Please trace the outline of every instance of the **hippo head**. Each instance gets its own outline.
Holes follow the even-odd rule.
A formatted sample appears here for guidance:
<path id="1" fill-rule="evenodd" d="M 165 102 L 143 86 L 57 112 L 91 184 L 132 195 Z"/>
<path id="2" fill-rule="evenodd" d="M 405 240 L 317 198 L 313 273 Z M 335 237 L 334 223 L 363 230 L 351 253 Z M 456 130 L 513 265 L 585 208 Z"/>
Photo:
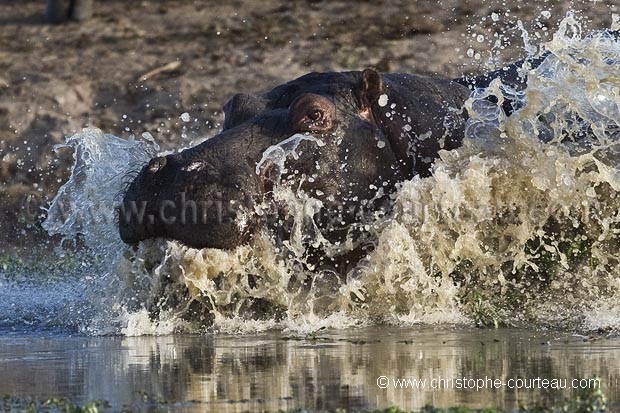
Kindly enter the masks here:
<path id="1" fill-rule="evenodd" d="M 459 108 L 469 93 L 467 88 L 446 80 L 412 75 L 381 75 L 370 68 L 362 72 L 328 73 L 312 73 L 277 87 L 263 95 L 236 94 L 224 107 L 225 121 L 222 133 L 196 146 L 175 154 L 154 158 L 142 169 L 129 186 L 119 209 L 119 232 L 124 242 L 132 244 L 150 238 L 160 237 L 174 239 L 192 247 L 229 249 L 248 241 L 259 226 L 265 225 L 265 214 L 256 212 L 256 205 L 264 204 L 275 185 L 290 184 L 322 202 L 324 211 L 339 211 L 318 221 L 327 239 L 339 239 L 352 223 L 359 221 L 360 211 L 378 208 L 399 182 L 418 174 L 428 174 L 431 161 L 442 147 L 449 149 L 458 145 L 462 134 L 462 122 L 445 122 L 451 115 L 450 108 Z M 288 156 L 285 167 L 263 159 L 267 150 L 294 135 L 301 135 L 294 156 Z M 278 217 L 277 208 L 269 214 Z"/>

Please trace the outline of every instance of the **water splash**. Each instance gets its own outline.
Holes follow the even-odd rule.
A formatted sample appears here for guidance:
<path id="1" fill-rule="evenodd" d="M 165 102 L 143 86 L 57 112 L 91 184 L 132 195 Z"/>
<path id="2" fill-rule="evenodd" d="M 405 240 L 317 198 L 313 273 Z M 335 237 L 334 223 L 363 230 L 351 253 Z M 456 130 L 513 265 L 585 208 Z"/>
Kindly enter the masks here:
<path id="1" fill-rule="evenodd" d="M 149 134 L 145 134 L 142 140 L 135 140 L 132 136 L 128 141 L 102 132 L 98 129 L 89 128 L 67 139 L 66 143 L 55 148 L 69 147 L 73 149 L 74 164 L 70 178 L 60 189 L 49 208 L 48 217 L 43 224 L 43 228 L 51 235 L 61 234 L 67 239 L 83 238 L 85 243 L 92 251 L 109 253 L 119 250 L 120 237 L 116 228 L 116 209 L 120 204 L 125 188 L 131 177 L 139 172 L 143 165 L 159 151 L 159 147 Z"/>
<path id="2" fill-rule="evenodd" d="M 288 138 L 278 144 L 272 146 L 265 150 L 261 159 L 257 164 L 255 170 L 256 174 L 260 174 L 263 168 L 270 164 L 277 166 L 282 173 L 286 173 L 286 161 L 291 156 L 294 160 L 298 159 L 297 149 L 301 142 L 308 141 L 315 143 L 319 147 L 323 147 L 325 143 L 313 136 L 308 134 L 296 134 Z"/>
<path id="3" fill-rule="evenodd" d="M 130 165 L 142 165 L 155 151 L 142 143 L 121 141 L 88 130 L 73 139 L 91 149 L 76 148 L 76 166 L 71 180 L 61 191 L 58 199 L 71 198 L 77 206 L 66 219 L 58 219 L 54 205 L 45 228 L 68 235 L 82 234 L 90 246 L 101 245 L 124 252 L 109 269 L 115 278 L 113 324 L 127 334 L 154 334 L 175 331 L 195 331 L 206 326 L 229 332 L 244 332 L 280 328 L 305 332 L 327 327 L 337 328 L 381 322 L 402 325 L 417 323 L 467 323 L 585 329 L 620 328 L 620 276 L 618 258 L 620 168 L 616 167 L 620 154 L 620 42 L 611 33 L 601 32 L 583 36 L 579 22 L 569 13 L 550 42 L 537 49 L 548 52 L 543 64 L 528 73 L 527 89 L 516 93 L 496 80 L 486 89 L 474 92 L 466 105 L 470 117 L 464 147 L 440 154 L 431 177 L 404 182 L 394 197 L 394 210 L 371 217 L 361 225 L 373 250 L 358 262 L 339 265 L 338 254 L 355 248 L 352 238 L 340 246 L 323 239 L 313 219 L 323 206 L 309 195 L 284 185 L 275 189 L 275 195 L 296 227 L 295 235 L 282 242 L 265 230 L 250 244 L 229 251 L 187 248 L 175 242 L 156 240 L 142 243 L 136 251 L 126 250 L 117 238 L 115 227 L 85 218 L 81 208 L 98 201 L 112 212 L 116 202 L 107 189 L 103 194 L 100 178 L 122 190 L 122 177 Z M 264 155 L 283 169 L 293 153 L 298 139 L 278 152 Z M 320 248 L 337 263 L 329 269 L 314 265 L 310 258 L 315 248 Z M 504 100 L 518 101 L 519 110 L 507 118 L 501 107 Z M 103 321 L 91 329 L 105 328 Z"/>

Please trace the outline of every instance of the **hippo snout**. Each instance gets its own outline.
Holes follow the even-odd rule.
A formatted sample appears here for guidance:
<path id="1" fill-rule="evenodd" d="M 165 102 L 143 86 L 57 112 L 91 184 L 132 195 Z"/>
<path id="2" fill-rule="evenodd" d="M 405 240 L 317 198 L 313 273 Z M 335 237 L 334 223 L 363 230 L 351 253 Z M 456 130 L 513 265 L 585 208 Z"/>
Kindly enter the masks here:
<path id="1" fill-rule="evenodd" d="M 130 184 L 118 209 L 119 233 L 122 240 L 129 244 L 136 244 L 146 239 L 159 237 L 179 240 L 190 247 L 231 249 L 246 241 L 253 227 L 253 222 L 251 217 L 257 188 L 249 167 L 234 163 L 224 164 L 188 154 L 177 154 L 152 158 L 143 168 Z"/>

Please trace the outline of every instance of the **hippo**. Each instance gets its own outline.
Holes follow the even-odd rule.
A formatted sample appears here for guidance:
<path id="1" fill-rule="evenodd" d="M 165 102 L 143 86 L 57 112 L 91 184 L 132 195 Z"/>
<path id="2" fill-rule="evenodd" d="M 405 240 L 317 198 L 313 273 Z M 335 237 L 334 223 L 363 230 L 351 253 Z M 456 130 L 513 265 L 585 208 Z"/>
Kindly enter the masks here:
<path id="1" fill-rule="evenodd" d="M 390 209 L 392 195 L 401 183 L 416 176 L 427 177 L 432 173 L 432 166 L 440 151 L 458 148 L 462 144 L 467 116 L 463 106 L 474 87 L 485 87 L 497 76 L 517 88 L 524 85 L 519 70 L 524 61 L 478 77 L 453 79 L 415 74 L 381 73 L 373 69 L 345 72 L 310 73 L 259 95 L 237 93 L 224 106 L 225 119 L 222 132 L 198 145 L 177 153 L 152 158 L 128 184 L 118 211 L 118 226 L 121 239 L 128 244 L 136 244 L 150 238 L 172 239 L 194 248 L 232 249 L 250 241 L 259 228 L 282 225 L 284 238 L 290 235 L 291 228 L 286 228 L 277 201 L 269 203 L 275 186 L 285 184 L 302 191 L 321 203 L 323 213 L 315 215 L 316 226 L 327 240 L 337 244 L 356 231 L 367 216 Z M 265 156 L 276 148 L 282 149 L 295 146 L 283 164 Z M 265 213 L 264 204 L 274 206 Z"/>

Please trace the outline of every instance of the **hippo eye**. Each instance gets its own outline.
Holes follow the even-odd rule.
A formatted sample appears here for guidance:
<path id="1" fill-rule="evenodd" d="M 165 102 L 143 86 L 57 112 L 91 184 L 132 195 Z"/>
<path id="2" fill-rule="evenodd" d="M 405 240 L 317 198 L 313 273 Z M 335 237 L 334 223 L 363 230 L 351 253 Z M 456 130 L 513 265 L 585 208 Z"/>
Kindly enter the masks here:
<path id="1" fill-rule="evenodd" d="M 297 132 L 324 132 L 329 130 L 334 126 L 335 110 L 334 104 L 328 98 L 318 95 L 310 93 L 303 95 L 294 102 L 289 109 L 291 126 Z"/>
<path id="2" fill-rule="evenodd" d="M 314 109 L 316 110 L 311 111 L 307 116 L 309 120 L 314 121 L 318 121 L 322 119 L 323 115 L 322 111 L 318 109 Z"/>

